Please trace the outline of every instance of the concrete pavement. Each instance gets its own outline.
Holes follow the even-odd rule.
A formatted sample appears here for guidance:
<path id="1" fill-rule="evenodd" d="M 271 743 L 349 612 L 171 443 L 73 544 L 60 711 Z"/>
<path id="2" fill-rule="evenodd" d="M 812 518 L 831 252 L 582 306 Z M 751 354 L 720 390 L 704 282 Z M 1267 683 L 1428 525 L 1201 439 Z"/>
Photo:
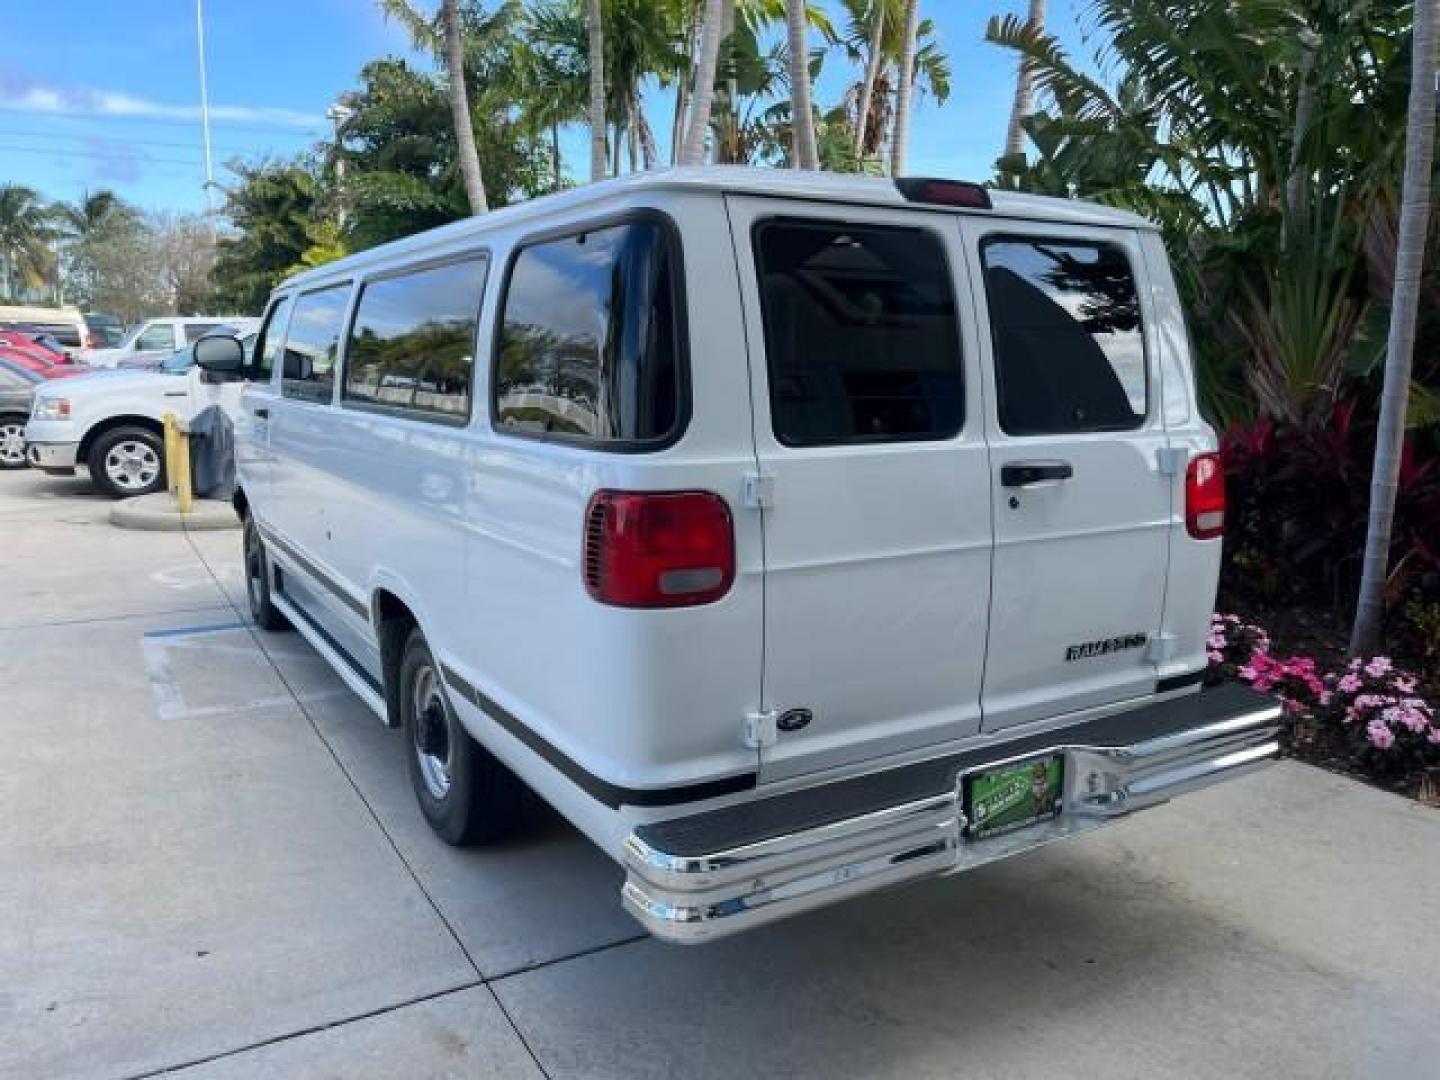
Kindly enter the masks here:
<path id="1" fill-rule="evenodd" d="M 245 623 L 237 534 L 136 534 L 107 525 L 108 506 L 79 482 L 0 472 L 0 953 L 0 1077 L 315 1077 L 541 1076 L 1412 1077 L 1429 1075 L 1440 1056 L 1440 936 L 1432 931 L 1440 878 L 1440 813 L 1291 762 L 1090 836 L 966 875 L 883 894 L 705 947 L 679 948 L 646 940 L 618 906 L 619 871 L 552 813 L 537 807 L 525 836 L 493 850 L 454 851 L 433 838 L 413 805 L 398 736 L 383 729 L 297 636 L 260 634 Z"/>

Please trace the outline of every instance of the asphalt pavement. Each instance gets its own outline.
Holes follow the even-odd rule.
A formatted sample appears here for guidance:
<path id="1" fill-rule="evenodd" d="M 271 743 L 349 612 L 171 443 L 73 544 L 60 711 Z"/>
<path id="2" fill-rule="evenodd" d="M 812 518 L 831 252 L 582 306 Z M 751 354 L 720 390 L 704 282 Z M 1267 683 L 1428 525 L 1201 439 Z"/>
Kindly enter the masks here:
<path id="1" fill-rule="evenodd" d="M 646 938 L 619 906 L 620 871 L 563 821 L 538 805 L 523 836 L 495 849 L 454 850 L 433 838 L 413 804 L 398 734 L 385 730 L 297 635 L 260 633 L 245 620 L 238 532 L 148 533 L 116 529 L 85 481 L 0 471 L 0 1077 L 286 1077 L 903 1077 L 908 1078 L 1427 1077 L 1440 1068 L 1439 812 L 1293 762 L 1197 794 L 1097 833 L 950 879 L 904 887 L 703 947 L 668 946 Z"/>

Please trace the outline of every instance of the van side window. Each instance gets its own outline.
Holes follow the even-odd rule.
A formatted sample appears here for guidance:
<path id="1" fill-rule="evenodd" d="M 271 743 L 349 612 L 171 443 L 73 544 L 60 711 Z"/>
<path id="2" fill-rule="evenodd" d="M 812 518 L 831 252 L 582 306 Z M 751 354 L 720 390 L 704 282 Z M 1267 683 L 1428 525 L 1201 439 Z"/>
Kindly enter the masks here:
<path id="1" fill-rule="evenodd" d="M 476 330 L 488 260 L 478 257 L 368 282 L 363 286 L 349 340 L 343 398 L 350 402 L 409 410 L 459 420 L 469 417 Z"/>
<path id="2" fill-rule="evenodd" d="M 962 361 L 953 281 L 940 240 L 926 230 L 890 226 L 779 220 L 759 224 L 755 236 L 774 435 L 788 447 L 950 438 L 961 430 L 964 415 Z"/>
<path id="3" fill-rule="evenodd" d="M 675 435 L 681 420 L 682 343 L 678 325 L 678 252 L 667 228 L 657 221 L 640 220 L 523 247 L 513 261 L 501 313 L 494 383 L 494 418 L 497 429 L 515 433 L 556 434 L 588 443 L 654 445 Z"/>
<path id="4" fill-rule="evenodd" d="M 1111 243 L 1009 238 L 986 240 L 982 252 L 994 347 L 1000 427 L 1011 436 L 1134 429 L 1144 421 L 1147 398 L 1145 358 L 1138 293 L 1131 267 L 1122 247 Z"/>
<path id="5" fill-rule="evenodd" d="M 250 379 L 257 382 L 269 382 L 284 339 L 287 318 L 292 302 L 291 296 L 283 296 L 273 304 L 253 348 Z"/>
<path id="6" fill-rule="evenodd" d="M 332 398 L 335 365 L 350 288 L 348 283 L 303 294 L 297 299 L 289 324 L 283 355 L 282 392 L 284 396 L 327 405 Z"/>

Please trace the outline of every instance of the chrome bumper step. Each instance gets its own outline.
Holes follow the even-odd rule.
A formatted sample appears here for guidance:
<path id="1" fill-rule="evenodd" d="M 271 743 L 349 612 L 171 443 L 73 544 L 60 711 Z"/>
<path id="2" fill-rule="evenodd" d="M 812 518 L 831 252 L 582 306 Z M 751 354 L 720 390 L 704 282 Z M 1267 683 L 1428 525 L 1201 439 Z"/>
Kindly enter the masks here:
<path id="1" fill-rule="evenodd" d="M 989 744 L 945 757 L 637 828 L 626 841 L 624 904 L 655 936 L 679 942 L 710 939 L 905 880 L 954 873 L 1098 827 L 1123 815 L 1262 766 L 1278 755 L 1279 704 L 1240 685 L 1226 685 L 1095 719 L 1063 729 Z M 1063 806 L 1058 817 L 1003 835 L 976 840 L 965 837 L 961 790 L 965 775 L 1045 754 L 1064 754 L 1066 761 Z"/>

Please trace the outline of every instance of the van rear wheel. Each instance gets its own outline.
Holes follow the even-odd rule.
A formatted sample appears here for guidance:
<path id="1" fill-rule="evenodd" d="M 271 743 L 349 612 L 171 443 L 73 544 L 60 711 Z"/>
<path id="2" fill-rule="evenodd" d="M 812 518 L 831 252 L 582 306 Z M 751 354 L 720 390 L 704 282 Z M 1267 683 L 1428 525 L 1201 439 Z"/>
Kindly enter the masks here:
<path id="1" fill-rule="evenodd" d="M 524 786 L 502 763 L 471 738 L 453 711 L 437 664 L 418 628 L 406 640 L 399 671 L 401 712 L 410 776 L 423 814 L 434 831 L 448 843 L 458 846 L 496 841 L 513 832 L 520 819 Z"/>

